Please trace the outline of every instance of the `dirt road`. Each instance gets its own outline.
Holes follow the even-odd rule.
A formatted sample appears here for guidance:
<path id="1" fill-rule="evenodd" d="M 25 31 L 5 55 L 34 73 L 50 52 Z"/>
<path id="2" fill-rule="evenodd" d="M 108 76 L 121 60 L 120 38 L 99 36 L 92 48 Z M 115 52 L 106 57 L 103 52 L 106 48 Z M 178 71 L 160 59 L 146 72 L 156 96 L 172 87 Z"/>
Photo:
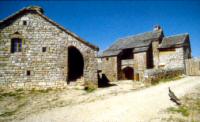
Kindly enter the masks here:
<path id="1" fill-rule="evenodd" d="M 164 83 L 144 89 L 127 93 L 122 94 L 115 96 L 110 96 L 110 98 L 102 100 L 98 100 L 93 102 L 88 103 L 84 103 L 77 105 L 58 108 L 35 114 L 27 117 L 27 118 L 21 121 L 25 122 L 145 122 L 150 121 L 162 110 L 175 105 L 175 104 L 170 101 L 168 95 L 168 86 L 174 91 L 176 95 L 180 97 L 189 92 L 196 87 L 200 87 L 200 77 L 187 77 L 173 82 Z"/>

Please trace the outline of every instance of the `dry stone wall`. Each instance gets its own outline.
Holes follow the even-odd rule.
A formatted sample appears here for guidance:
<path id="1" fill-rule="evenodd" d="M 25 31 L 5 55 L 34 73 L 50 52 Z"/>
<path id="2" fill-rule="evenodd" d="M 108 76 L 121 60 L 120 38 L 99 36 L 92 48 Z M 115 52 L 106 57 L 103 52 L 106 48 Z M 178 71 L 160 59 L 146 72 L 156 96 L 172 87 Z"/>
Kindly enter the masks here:
<path id="1" fill-rule="evenodd" d="M 179 76 L 183 74 L 184 74 L 184 69 L 182 68 L 175 68 L 171 69 L 149 69 L 145 70 L 144 75 L 144 77 L 143 82 L 147 84 L 152 84 L 157 83 L 161 80 L 163 80 Z"/>

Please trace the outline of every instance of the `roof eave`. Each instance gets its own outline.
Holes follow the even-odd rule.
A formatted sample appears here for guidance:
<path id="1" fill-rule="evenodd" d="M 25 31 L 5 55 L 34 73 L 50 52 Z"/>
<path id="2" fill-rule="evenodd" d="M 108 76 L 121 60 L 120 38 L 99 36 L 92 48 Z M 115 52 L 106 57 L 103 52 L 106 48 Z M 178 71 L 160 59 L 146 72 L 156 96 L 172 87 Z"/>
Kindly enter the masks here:
<path id="1" fill-rule="evenodd" d="M 174 48 L 178 48 L 186 46 L 185 44 L 179 44 L 171 46 L 166 46 L 160 47 L 157 49 L 167 49 Z"/>

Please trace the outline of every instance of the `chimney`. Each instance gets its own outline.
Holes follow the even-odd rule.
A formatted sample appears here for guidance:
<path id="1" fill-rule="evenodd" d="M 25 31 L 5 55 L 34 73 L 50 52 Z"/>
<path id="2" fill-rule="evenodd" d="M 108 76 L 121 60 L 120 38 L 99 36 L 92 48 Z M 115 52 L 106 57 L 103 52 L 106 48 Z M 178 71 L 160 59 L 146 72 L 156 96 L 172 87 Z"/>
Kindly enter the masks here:
<path id="1" fill-rule="evenodd" d="M 27 9 L 29 10 L 36 11 L 42 14 L 44 14 L 44 9 L 43 11 L 42 7 L 38 6 L 28 6 Z"/>
<path id="2" fill-rule="evenodd" d="M 161 30 L 161 26 L 159 25 L 155 25 L 153 29 L 153 31 L 156 31 Z"/>

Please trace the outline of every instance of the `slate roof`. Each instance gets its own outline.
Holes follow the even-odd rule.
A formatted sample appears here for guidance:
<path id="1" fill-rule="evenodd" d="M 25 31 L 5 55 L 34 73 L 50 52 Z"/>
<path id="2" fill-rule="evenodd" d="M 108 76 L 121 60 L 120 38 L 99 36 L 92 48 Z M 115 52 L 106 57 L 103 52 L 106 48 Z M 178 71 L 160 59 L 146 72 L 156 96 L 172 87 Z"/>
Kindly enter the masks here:
<path id="1" fill-rule="evenodd" d="M 185 46 L 183 45 L 186 44 L 187 39 L 189 39 L 189 34 L 187 33 L 185 34 L 181 34 L 168 37 L 164 37 L 162 41 L 162 42 L 159 47 L 160 49 L 165 48 L 169 48 L 181 46 Z"/>
<path id="2" fill-rule="evenodd" d="M 109 48 L 103 52 L 100 56 L 101 57 L 111 56 L 115 56 L 119 54 L 123 49 L 127 49 L 134 48 L 136 49 L 132 51 L 134 52 L 138 52 L 147 50 L 152 41 L 152 40 L 159 39 L 163 34 L 162 30 L 156 30 L 158 31 L 147 32 L 140 34 L 124 38 L 120 39 Z"/>
<path id="3" fill-rule="evenodd" d="M 46 20 L 56 26 L 63 31 L 77 39 L 79 41 L 85 44 L 93 49 L 98 51 L 99 49 L 98 47 L 84 40 L 72 32 L 67 29 L 66 29 L 49 18 L 43 14 L 43 9 L 41 7 L 37 6 L 29 6 L 25 8 L 24 8 L 9 16 L 3 20 L 0 21 L 0 29 L 1 29 L 10 24 L 13 20 L 26 13 L 31 12 L 29 13 L 33 12 L 39 15 Z"/>

